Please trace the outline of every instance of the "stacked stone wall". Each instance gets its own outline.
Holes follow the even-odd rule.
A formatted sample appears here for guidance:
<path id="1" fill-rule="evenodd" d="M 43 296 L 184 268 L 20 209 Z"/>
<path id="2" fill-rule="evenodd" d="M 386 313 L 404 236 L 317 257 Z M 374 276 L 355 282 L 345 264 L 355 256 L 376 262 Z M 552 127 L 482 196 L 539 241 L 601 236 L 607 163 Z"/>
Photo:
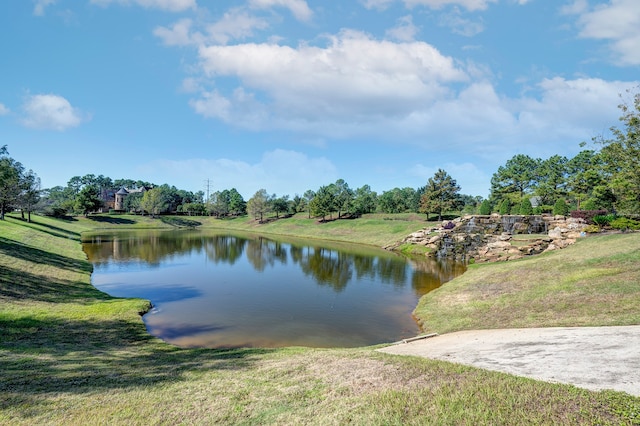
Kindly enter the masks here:
<path id="1" fill-rule="evenodd" d="M 583 231 L 586 225 L 582 219 L 560 216 L 532 215 L 528 216 L 502 215 L 479 216 L 475 215 L 444 222 L 438 226 L 427 228 L 412 234 L 403 240 L 401 244 L 412 244 L 424 246 L 428 249 L 427 255 L 432 257 L 454 259 L 462 261 L 489 262 L 512 260 L 553 250 L 564 248 L 574 243 L 579 238 L 585 235 Z M 531 236 L 531 238 L 521 238 L 524 236 Z"/>

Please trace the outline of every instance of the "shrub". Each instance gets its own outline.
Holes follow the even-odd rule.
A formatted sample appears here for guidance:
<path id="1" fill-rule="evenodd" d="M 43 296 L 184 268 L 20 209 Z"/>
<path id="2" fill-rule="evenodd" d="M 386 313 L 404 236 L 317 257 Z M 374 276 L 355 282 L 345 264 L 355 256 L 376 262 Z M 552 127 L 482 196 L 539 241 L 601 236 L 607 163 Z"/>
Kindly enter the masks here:
<path id="1" fill-rule="evenodd" d="M 564 199 L 558 199 L 554 205 L 553 210 L 553 214 L 556 215 L 560 215 L 565 216 L 567 215 L 569 211 L 569 207 Z"/>
<path id="2" fill-rule="evenodd" d="M 588 224 L 594 224 L 593 217 L 600 215 L 607 215 L 607 210 L 577 210 L 571 212 L 571 218 L 580 218 L 584 220 Z"/>
<path id="3" fill-rule="evenodd" d="M 455 226 L 455 224 L 453 222 L 449 221 L 449 222 L 445 224 L 443 228 L 449 230 L 449 229 L 453 229 Z"/>
<path id="4" fill-rule="evenodd" d="M 67 213 L 68 213 L 66 209 L 59 207 L 47 207 L 40 212 L 44 215 L 50 217 L 61 218 L 66 217 Z"/>
<path id="5" fill-rule="evenodd" d="M 592 224 L 593 225 L 589 225 L 583 229 L 584 232 L 589 233 L 598 233 L 602 230 L 601 229 L 598 225 Z"/>
<path id="6" fill-rule="evenodd" d="M 529 215 L 533 214 L 533 208 L 531 202 L 529 198 L 524 198 L 520 206 L 520 214 L 523 215 Z"/>
<path id="7" fill-rule="evenodd" d="M 598 209 L 596 201 L 594 199 L 590 198 L 581 204 L 581 208 L 584 210 L 596 210 Z"/>
<path id="8" fill-rule="evenodd" d="M 549 205 L 541 205 L 534 208 L 534 214 L 540 214 L 549 213 L 549 214 L 553 212 L 553 206 Z"/>
<path id="9" fill-rule="evenodd" d="M 600 226 L 606 226 L 616 219 L 615 215 L 613 214 L 609 214 L 605 215 L 595 215 L 592 219 L 593 223 L 594 223 Z"/>
<path id="10" fill-rule="evenodd" d="M 484 200 L 481 204 L 479 210 L 479 214 L 482 215 L 490 215 L 491 213 L 491 205 L 489 201 L 490 200 Z"/>
<path id="11" fill-rule="evenodd" d="M 640 221 L 632 219 L 620 217 L 610 222 L 610 226 L 615 229 L 624 230 L 640 230 Z"/>
<path id="12" fill-rule="evenodd" d="M 507 215 L 510 213 L 511 205 L 510 201 L 508 199 L 504 199 L 501 203 L 499 209 L 499 213 L 502 215 Z"/>

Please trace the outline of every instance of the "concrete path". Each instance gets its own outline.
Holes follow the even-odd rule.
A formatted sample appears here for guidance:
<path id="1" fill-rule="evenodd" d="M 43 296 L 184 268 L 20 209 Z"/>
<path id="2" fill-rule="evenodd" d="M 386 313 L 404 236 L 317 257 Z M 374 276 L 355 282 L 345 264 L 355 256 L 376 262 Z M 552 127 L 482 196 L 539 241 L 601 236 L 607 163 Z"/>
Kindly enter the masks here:
<path id="1" fill-rule="evenodd" d="M 465 331 L 441 335 L 407 343 L 401 343 L 378 350 L 390 354 L 420 356 L 473 366 L 551 382 L 566 383 L 593 390 L 611 389 L 625 392 L 640 397 L 640 326 L 614 326 L 610 327 L 543 328 Z"/>

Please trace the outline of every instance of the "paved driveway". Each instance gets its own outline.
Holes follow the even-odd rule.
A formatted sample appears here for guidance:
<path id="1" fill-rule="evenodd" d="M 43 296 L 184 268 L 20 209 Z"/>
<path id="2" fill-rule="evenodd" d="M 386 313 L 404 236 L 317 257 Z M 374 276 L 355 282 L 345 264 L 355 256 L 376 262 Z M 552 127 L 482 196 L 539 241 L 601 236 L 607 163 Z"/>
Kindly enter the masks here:
<path id="1" fill-rule="evenodd" d="M 593 390 L 612 389 L 640 396 L 640 326 L 615 326 L 609 327 L 541 328 L 465 331 L 441 335 L 411 342 L 392 345 L 378 350 L 391 354 L 420 356 L 478 367 L 546 381 L 565 383 Z"/>

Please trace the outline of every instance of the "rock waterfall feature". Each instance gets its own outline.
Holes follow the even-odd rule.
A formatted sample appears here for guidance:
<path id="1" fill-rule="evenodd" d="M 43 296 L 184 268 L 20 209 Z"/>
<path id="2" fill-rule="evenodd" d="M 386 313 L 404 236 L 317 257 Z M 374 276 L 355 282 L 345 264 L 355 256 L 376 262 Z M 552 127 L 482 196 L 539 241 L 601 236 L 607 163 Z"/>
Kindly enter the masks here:
<path id="1" fill-rule="evenodd" d="M 541 215 L 472 215 L 444 222 L 438 226 L 423 229 L 410 235 L 399 244 L 391 249 L 408 244 L 426 246 L 428 256 L 471 262 L 489 262 L 513 260 L 548 251 L 563 248 L 575 243 L 576 239 L 586 235 L 583 231 L 586 225 L 582 219 L 561 216 Z"/>

